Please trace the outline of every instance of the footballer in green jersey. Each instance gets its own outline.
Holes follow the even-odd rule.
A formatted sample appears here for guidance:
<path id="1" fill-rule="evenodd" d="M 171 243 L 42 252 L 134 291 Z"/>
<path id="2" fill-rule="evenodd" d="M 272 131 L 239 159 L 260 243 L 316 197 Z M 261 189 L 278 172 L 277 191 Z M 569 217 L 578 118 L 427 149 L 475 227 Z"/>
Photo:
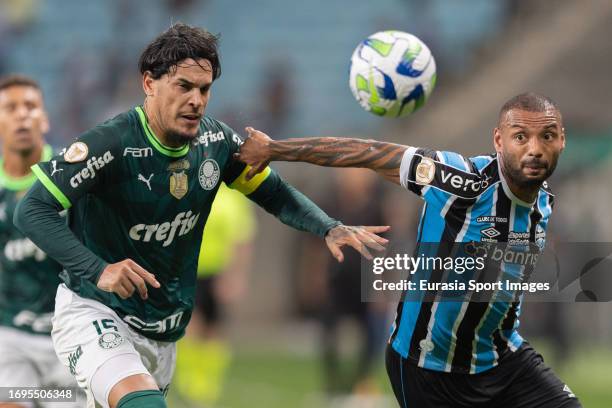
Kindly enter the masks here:
<path id="1" fill-rule="evenodd" d="M 379 250 L 386 241 L 374 234 L 385 231 L 388 227 L 348 227 L 329 217 L 311 201 L 280 178 L 276 172 L 268 168 L 254 178 L 247 180 L 248 167 L 233 158 L 243 140 L 231 128 L 205 114 L 212 84 L 220 74 L 216 37 L 204 30 L 177 23 L 147 46 L 139 61 L 145 99 L 144 103 L 86 132 L 60 154 L 32 168 L 39 180 L 22 201 L 15 214 L 15 222 L 34 242 L 64 266 L 63 283 L 58 291 L 52 336 L 57 354 L 73 371 L 90 398 L 105 407 L 166 406 L 161 393 L 170 383 L 175 354 L 173 342 L 182 336 L 193 309 L 197 264 L 203 229 L 221 181 L 237 190 L 288 225 L 323 236 L 331 252 L 341 260 L 340 246 L 349 245 L 369 257 L 368 247 Z M 69 208 L 69 227 L 60 221 L 57 213 Z"/>
<path id="2" fill-rule="evenodd" d="M 12 218 L 17 203 L 25 193 L 36 181 L 36 176 L 32 173 L 19 177 L 12 176 L 4 169 L 5 159 L 0 159 L 0 246 L 1 250 L 0 255 L 0 325 L 15 328 L 29 332 L 49 335 L 51 331 L 51 318 L 53 313 L 56 289 L 60 282 L 59 275 L 62 269 L 61 265 L 50 258 L 14 226 Z M 49 160 L 52 155 L 52 148 L 47 145 L 39 153 L 42 160 Z M 3 133 L 0 125 L 0 134 Z"/>
<path id="3" fill-rule="evenodd" d="M 49 126 L 39 85 L 33 79 L 20 75 L 8 75 L 0 78 L 0 137 L 2 144 L 2 157 L 0 161 L 0 384 L 4 387 L 47 387 L 55 386 L 75 387 L 76 383 L 69 371 L 57 358 L 50 335 L 52 317 L 55 304 L 55 294 L 60 281 L 59 274 L 62 269 L 61 265 L 50 258 L 13 225 L 13 216 L 17 203 L 37 180 L 29 167 L 41 160 L 49 160 L 53 153 L 51 147 L 45 144 L 44 136 Z M 67 403 L 66 407 L 78 407 L 84 405 L 82 400 Z M 36 406 L 47 406 L 45 401 L 36 400 Z M 0 406 L 4 406 L 0 398 Z"/>

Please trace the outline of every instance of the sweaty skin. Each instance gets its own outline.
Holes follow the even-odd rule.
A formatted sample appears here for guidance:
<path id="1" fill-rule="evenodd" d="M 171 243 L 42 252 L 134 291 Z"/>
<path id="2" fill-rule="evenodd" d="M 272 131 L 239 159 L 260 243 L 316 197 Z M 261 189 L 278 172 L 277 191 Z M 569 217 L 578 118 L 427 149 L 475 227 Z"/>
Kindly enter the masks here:
<path id="1" fill-rule="evenodd" d="M 500 118 L 500 123 L 493 133 L 494 146 L 501 160 L 501 167 L 510 188 L 516 196 L 527 202 L 533 202 L 541 185 L 555 170 L 559 156 L 565 147 L 565 136 L 560 115 L 557 110 L 550 108 L 543 112 L 533 112 L 515 109 L 510 110 Z"/>

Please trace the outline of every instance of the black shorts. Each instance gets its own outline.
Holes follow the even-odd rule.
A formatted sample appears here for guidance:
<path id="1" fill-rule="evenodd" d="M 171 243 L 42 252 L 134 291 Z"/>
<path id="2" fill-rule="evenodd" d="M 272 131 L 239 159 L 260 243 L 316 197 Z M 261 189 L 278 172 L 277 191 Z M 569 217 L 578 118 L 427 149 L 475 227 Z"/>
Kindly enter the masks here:
<path id="1" fill-rule="evenodd" d="M 581 408 L 581 404 L 566 385 L 544 364 L 543 359 L 532 347 L 525 343 L 516 352 L 502 360 L 498 366 L 482 373 L 471 375 L 439 372 L 421 368 L 403 358 L 388 344 L 386 353 L 386 367 L 396 397 L 401 408 Z"/>

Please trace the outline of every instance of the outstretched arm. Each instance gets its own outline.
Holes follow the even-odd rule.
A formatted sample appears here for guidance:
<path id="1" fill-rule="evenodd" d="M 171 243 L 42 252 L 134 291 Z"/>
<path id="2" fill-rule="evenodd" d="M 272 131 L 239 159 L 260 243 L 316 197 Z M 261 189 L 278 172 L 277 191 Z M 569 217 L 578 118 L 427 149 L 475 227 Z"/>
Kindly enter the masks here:
<path id="1" fill-rule="evenodd" d="M 331 253 L 341 263 L 343 259 L 341 248 L 345 246 L 351 246 L 368 259 L 372 258 L 368 248 L 380 251 L 388 241 L 375 234 L 384 232 L 388 230 L 389 226 L 345 226 L 339 221 L 331 218 L 321 209 L 295 188 L 287 183 L 273 170 L 263 165 L 255 171 L 247 165 L 236 160 L 229 160 L 223 180 L 230 188 L 240 191 L 261 207 L 284 223 L 299 230 L 312 232 L 324 238 Z M 225 129 L 233 134 L 229 142 L 230 151 L 234 153 L 235 159 L 244 141 L 230 129 Z"/>
<path id="2" fill-rule="evenodd" d="M 358 167 L 367 168 L 375 171 L 385 178 L 400 185 L 399 171 L 403 155 L 408 146 L 371 140 L 347 138 L 326 137 L 289 139 L 277 141 L 272 139 L 264 133 L 251 128 L 245 128 L 249 136 L 234 157 L 252 166 L 246 178 L 250 178 L 266 168 L 270 161 L 300 161 L 328 167 Z"/>
<path id="3" fill-rule="evenodd" d="M 331 218 L 321 209 L 303 194 L 280 178 L 278 174 L 268 171 L 268 177 L 259 184 L 255 191 L 249 193 L 247 197 L 275 216 L 282 222 L 296 229 L 311 232 L 323 237 L 331 253 L 338 261 L 342 262 L 343 258 L 341 250 L 342 246 L 351 246 L 368 259 L 372 258 L 368 247 L 377 251 L 383 250 L 387 240 L 377 235 L 388 230 L 389 226 L 347 226 L 338 221 Z M 232 183 L 230 187 L 240 189 L 237 183 Z"/>

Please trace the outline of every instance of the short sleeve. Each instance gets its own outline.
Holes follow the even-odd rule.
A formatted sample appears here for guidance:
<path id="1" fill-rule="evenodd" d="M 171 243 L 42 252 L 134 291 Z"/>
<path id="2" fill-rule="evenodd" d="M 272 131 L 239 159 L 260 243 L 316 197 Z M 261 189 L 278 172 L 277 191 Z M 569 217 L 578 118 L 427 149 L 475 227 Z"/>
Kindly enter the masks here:
<path id="1" fill-rule="evenodd" d="M 489 185 L 489 179 L 480 173 L 472 162 L 457 153 L 423 148 L 411 147 L 405 151 L 400 167 L 400 182 L 402 186 L 422 197 L 427 201 L 445 201 L 451 196 L 467 199 L 473 199 L 479 196 Z"/>

